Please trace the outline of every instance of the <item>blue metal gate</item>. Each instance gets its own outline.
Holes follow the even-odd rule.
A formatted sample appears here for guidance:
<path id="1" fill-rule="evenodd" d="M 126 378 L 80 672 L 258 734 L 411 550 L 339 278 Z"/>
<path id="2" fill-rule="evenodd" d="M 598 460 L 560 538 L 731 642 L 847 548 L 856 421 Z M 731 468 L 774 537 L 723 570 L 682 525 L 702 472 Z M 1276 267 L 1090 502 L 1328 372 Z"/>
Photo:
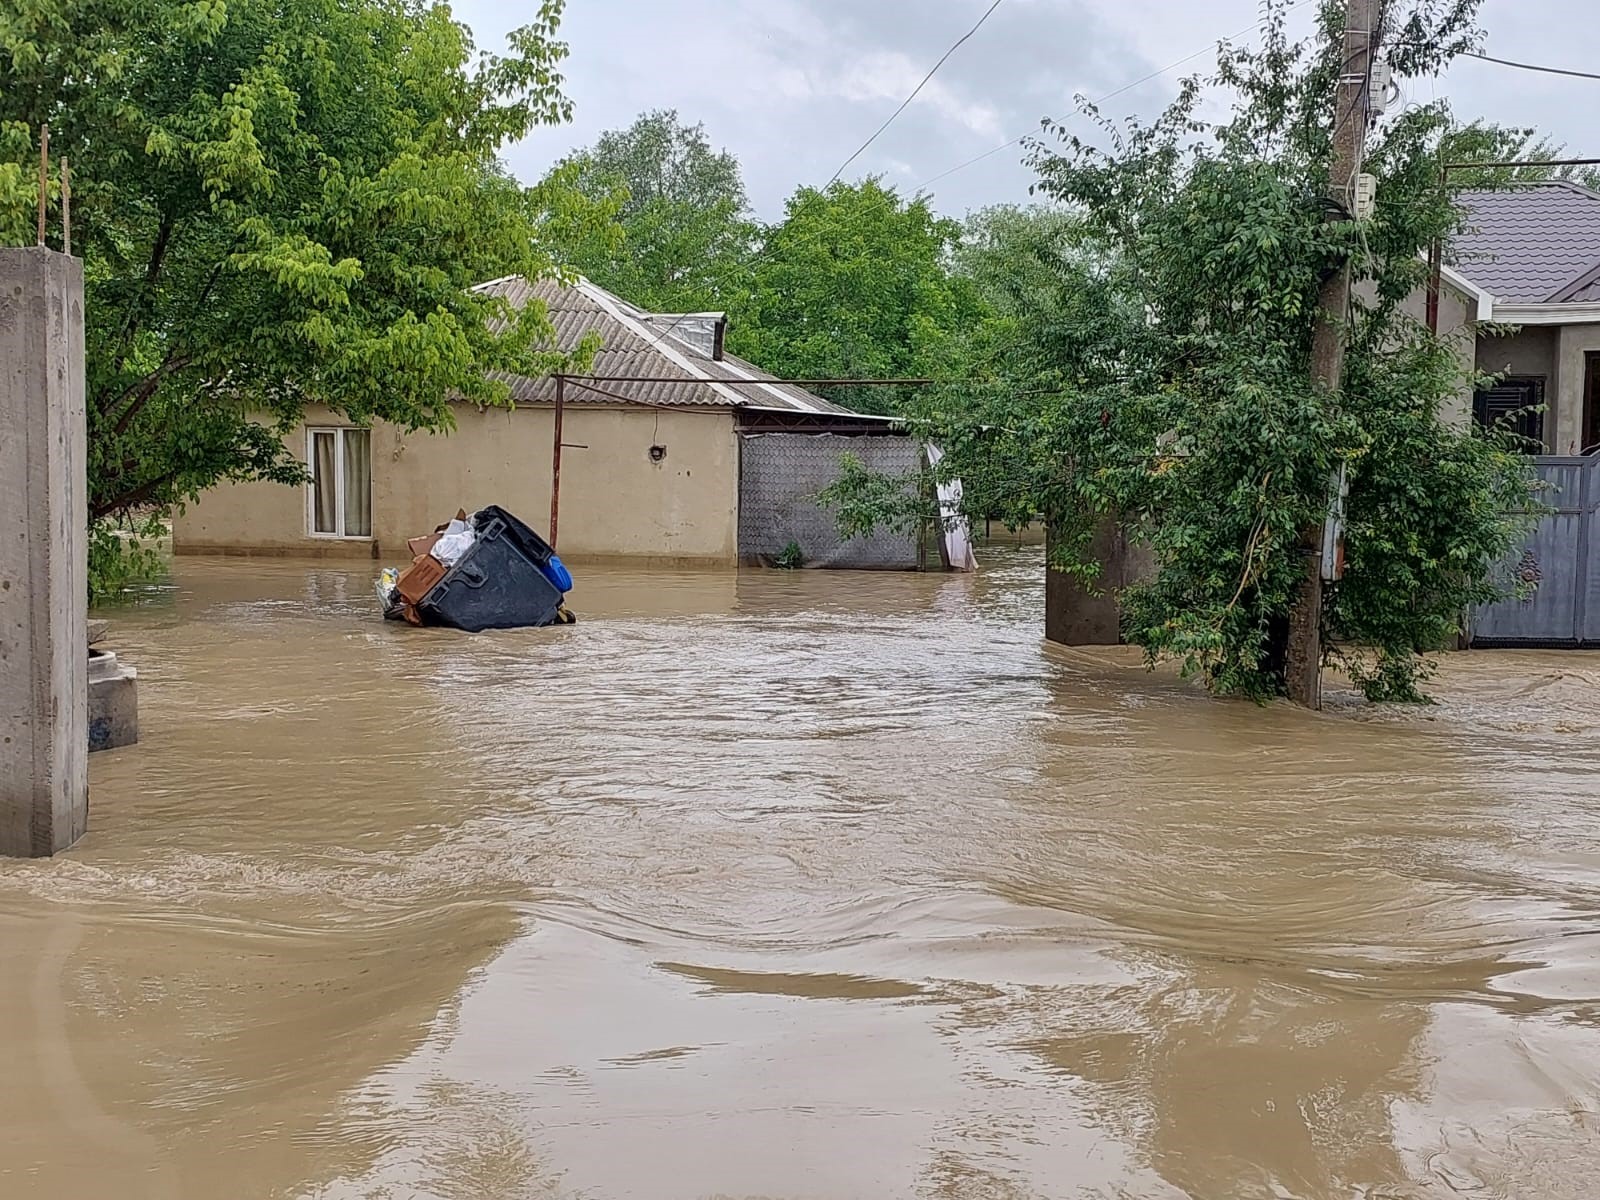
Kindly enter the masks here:
<path id="1" fill-rule="evenodd" d="M 1600 529 L 1595 513 L 1600 504 L 1600 457 L 1540 456 L 1535 459 L 1536 472 L 1547 487 L 1541 498 L 1552 510 L 1527 532 L 1522 546 L 1501 566 L 1501 582 L 1509 584 L 1520 578 L 1538 585 L 1527 599 L 1507 599 L 1476 610 L 1471 621 L 1471 644 L 1478 647 L 1551 646 L 1600 646 L 1600 546 L 1595 545 Z"/>

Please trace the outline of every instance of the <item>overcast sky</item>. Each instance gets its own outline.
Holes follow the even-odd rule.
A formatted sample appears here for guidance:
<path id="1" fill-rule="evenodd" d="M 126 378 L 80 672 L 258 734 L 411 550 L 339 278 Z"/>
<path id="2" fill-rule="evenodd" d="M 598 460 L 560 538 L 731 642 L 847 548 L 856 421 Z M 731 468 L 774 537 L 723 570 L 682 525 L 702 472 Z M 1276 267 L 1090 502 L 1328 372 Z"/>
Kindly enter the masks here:
<path id="1" fill-rule="evenodd" d="M 687 123 L 703 122 L 712 143 L 738 155 L 757 214 L 772 220 L 798 184 L 822 184 L 899 103 L 945 49 L 980 17 L 990 0 L 568 0 L 562 34 L 572 49 L 565 70 L 576 119 L 568 126 L 541 130 L 505 155 L 518 177 L 532 182 L 559 158 L 650 108 L 675 108 Z M 880 173 L 907 192 L 982 152 L 1036 129 L 1040 117 L 1071 113 L 1074 93 L 1102 97 L 1243 29 L 1251 39 L 1259 0 L 1006 0 L 982 29 L 955 53 L 916 101 L 845 175 Z M 1410 81 L 1407 102 L 1447 95 L 1459 115 L 1541 127 L 1578 154 L 1600 157 L 1600 83 L 1462 60 L 1440 81 Z M 1490 55 L 1583 70 L 1600 70 L 1600 28 L 1596 0 L 1485 0 L 1481 12 Z M 953 216 L 989 203 L 1026 200 L 1030 176 L 1013 147 L 930 185 L 937 206 Z M 455 9 L 485 47 L 496 48 L 505 31 L 524 21 L 535 0 L 458 0 Z M 1108 114 L 1152 116 L 1170 99 L 1179 78 L 1210 63 L 1210 50 L 1180 68 L 1106 101 Z M 1294 28 L 1307 29 L 1314 3 L 1304 3 L 1290 15 Z"/>

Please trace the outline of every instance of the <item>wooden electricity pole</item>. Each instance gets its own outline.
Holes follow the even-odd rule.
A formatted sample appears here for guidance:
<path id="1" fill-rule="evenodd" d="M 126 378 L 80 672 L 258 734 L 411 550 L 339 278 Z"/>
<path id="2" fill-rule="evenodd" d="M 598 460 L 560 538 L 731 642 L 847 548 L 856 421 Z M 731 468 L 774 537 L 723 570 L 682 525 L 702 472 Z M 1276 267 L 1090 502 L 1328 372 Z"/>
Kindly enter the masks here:
<path id="1" fill-rule="evenodd" d="M 1382 0 L 1346 0 L 1346 16 L 1336 93 L 1328 196 L 1340 210 L 1354 220 L 1356 181 L 1361 169 L 1369 117 L 1372 70 L 1381 34 Z M 1286 689 L 1290 700 L 1309 708 L 1320 708 L 1322 587 L 1321 564 L 1322 527 L 1307 530 L 1301 542 L 1306 574 L 1291 614 L 1286 659 Z M 1333 392 L 1338 390 L 1341 382 L 1351 291 L 1351 266 L 1348 258 L 1321 289 L 1311 357 L 1312 379 Z"/>

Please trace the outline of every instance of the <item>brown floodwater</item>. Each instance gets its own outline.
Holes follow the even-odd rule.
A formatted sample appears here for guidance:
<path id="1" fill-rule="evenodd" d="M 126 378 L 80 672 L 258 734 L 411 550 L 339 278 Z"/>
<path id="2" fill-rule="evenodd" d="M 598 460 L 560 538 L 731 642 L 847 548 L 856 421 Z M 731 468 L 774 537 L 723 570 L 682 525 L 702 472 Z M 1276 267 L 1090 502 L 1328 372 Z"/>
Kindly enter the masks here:
<path id="1" fill-rule="evenodd" d="M 1600 1184 L 1600 659 L 1547 652 L 1451 656 L 1433 710 L 1377 711 L 1342 700 L 1321 715 L 1212 700 L 1176 677 L 1144 674 L 1123 653 L 1050 651 L 1041 644 L 1038 550 L 992 552 L 979 576 L 580 572 L 577 627 L 474 636 L 385 625 L 374 614 L 371 565 L 181 560 L 174 583 L 115 616 L 113 647 L 140 668 L 142 743 L 93 758 L 91 834 L 55 861 L 0 863 L 0 1198 L 399 1200 L 996 1197 L 1588 1200 Z"/>

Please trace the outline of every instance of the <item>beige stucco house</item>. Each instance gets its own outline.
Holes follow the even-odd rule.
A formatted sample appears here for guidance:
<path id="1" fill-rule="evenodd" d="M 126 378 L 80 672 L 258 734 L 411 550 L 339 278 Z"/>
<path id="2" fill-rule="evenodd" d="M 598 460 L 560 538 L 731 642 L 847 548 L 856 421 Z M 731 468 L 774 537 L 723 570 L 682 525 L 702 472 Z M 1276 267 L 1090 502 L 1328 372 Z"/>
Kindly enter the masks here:
<path id="1" fill-rule="evenodd" d="M 741 487 L 750 506 L 753 481 L 741 477 L 742 447 L 749 438 L 788 435 L 808 440 L 858 438 L 901 458 L 913 443 L 888 422 L 844 409 L 802 388 L 786 385 L 722 350 L 723 321 L 719 314 L 648 314 L 585 280 L 569 285 L 511 277 L 481 286 L 520 305 L 535 297 L 545 302 L 560 345 L 569 349 L 591 331 L 603 341 L 589 378 L 564 382 L 558 549 L 568 561 L 625 560 L 641 564 L 726 565 L 777 553 L 790 533 L 786 520 L 808 519 L 808 553 L 820 553 L 830 526 L 813 509 L 816 486 L 770 503 L 770 480 L 756 480 L 765 518 L 741 533 Z M 311 409 L 288 443 L 314 479 L 304 488 L 264 483 L 224 484 L 175 517 L 173 537 L 176 552 L 400 558 L 408 538 L 431 529 L 457 510 L 498 503 L 544 531 L 551 509 L 556 381 L 501 375 L 515 403 L 513 408 L 455 407 L 456 428 L 447 434 L 414 433 L 380 422 L 366 430 L 325 409 Z"/>
<path id="2" fill-rule="evenodd" d="M 1462 342 L 1479 372 L 1500 377 L 1495 385 L 1471 397 L 1473 418 L 1486 423 L 1522 411 L 1515 419 L 1522 432 L 1554 454 L 1586 454 L 1600 448 L 1600 193 L 1569 181 L 1556 180 L 1465 192 L 1459 197 L 1468 214 L 1465 227 L 1448 248 L 1439 311 L 1440 333 L 1474 327 Z M 1412 299 L 1420 316 L 1425 302 L 1420 294 Z M 1523 411 L 1541 405 L 1543 412 Z"/>

